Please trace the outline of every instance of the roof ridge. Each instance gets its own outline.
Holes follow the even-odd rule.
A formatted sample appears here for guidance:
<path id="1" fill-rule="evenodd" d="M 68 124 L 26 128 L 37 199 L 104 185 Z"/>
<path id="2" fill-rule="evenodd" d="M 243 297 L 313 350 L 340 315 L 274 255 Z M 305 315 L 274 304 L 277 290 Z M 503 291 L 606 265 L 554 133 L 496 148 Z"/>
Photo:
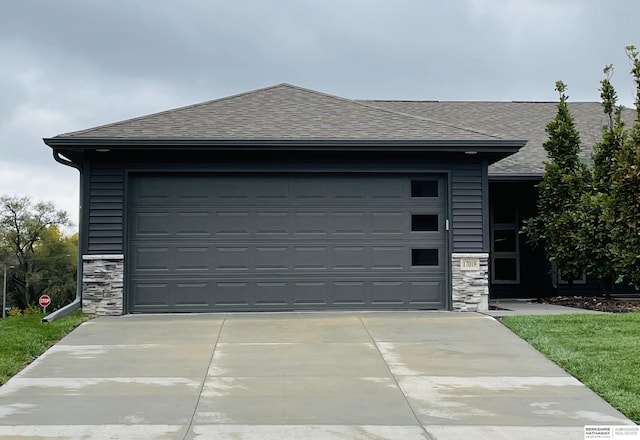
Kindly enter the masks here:
<path id="1" fill-rule="evenodd" d="M 283 85 L 296 89 L 339 100 L 349 103 L 383 112 L 402 116 L 409 119 L 428 122 L 439 125 L 454 128 L 476 134 L 487 136 L 498 139 L 504 139 L 497 135 L 487 133 L 474 129 L 466 127 L 457 126 L 453 124 L 446 123 L 415 115 L 383 108 L 368 104 L 360 101 L 331 94 L 284 83 Z"/>
<path id="2" fill-rule="evenodd" d="M 372 105 L 354 101 L 358 104 L 364 106 L 377 109 L 391 113 L 408 117 L 412 119 L 424 121 L 439 125 L 453 128 L 465 131 L 472 133 L 490 137 L 497 139 L 504 139 L 504 137 L 499 135 L 489 133 L 475 128 L 469 127 L 460 126 L 442 121 L 415 115 L 403 112 L 396 111 L 379 107 Z M 427 102 L 433 102 L 432 100 Z"/>
<path id="3" fill-rule="evenodd" d="M 432 100 L 424 99 L 422 100 L 418 99 L 414 100 L 410 99 L 359 99 L 355 101 L 365 103 L 372 102 L 395 103 L 429 103 L 452 104 L 465 104 L 469 103 L 474 104 L 508 104 L 512 103 L 517 104 L 558 104 L 558 101 L 536 100 Z M 598 101 L 594 101 L 589 100 L 585 101 L 568 101 L 568 104 L 602 104 Z"/>

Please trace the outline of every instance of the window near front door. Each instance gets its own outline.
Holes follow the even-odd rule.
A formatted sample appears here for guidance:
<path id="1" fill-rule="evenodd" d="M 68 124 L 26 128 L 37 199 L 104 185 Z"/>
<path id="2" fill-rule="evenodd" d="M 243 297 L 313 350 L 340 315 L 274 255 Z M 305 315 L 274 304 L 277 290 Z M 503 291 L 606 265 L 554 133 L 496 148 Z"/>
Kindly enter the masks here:
<path id="1" fill-rule="evenodd" d="M 519 283 L 520 274 L 519 259 L 518 218 L 518 214 L 515 206 L 511 203 L 498 202 L 493 205 L 491 215 L 491 279 L 492 283 L 501 284 L 515 284 Z"/>

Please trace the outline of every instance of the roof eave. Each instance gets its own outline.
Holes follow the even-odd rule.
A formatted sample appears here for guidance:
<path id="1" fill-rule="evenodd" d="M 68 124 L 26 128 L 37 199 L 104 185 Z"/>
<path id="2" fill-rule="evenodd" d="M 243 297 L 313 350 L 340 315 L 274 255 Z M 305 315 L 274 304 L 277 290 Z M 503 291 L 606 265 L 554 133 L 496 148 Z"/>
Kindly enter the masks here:
<path id="1" fill-rule="evenodd" d="M 106 148 L 117 150 L 146 150 L 159 149 L 170 150 L 177 147 L 181 150 L 300 150 L 350 150 L 366 151 L 392 149 L 398 151 L 463 152 L 477 153 L 504 154 L 508 155 L 516 152 L 526 144 L 526 140 L 506 140 L 500 139 L 478 140 L 412 140 L 376 139 L 372 140 L 354 139 L 322 139 L 318 140 L 310 139 L 233 139 L 149 138 L 108 138 L 54 137 L 42 139 L 46 144 L 55 149 L 60 148 L 85 151 Z"/>
<path id="2" fill-rule="evenodd" d="M 512 173 L 514 174 L 500 173 L 494 174 L 489 171 L 488 177 L 490 181 L 541 181 L 544 176 L 544 173 L 534 173 L 536 172 L 528 173 Z"/>

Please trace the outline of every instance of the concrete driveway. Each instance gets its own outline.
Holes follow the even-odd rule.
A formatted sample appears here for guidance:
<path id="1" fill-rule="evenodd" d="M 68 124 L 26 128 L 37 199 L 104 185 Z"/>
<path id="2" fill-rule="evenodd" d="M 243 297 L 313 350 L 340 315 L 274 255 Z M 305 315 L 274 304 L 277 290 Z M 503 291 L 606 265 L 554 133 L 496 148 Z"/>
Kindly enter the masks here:
<path id="1" fill-rule="evenodd" d="M 583 426 L 632 424 L 624 416 L 490 317 L 472 313 L 425 312 L 328 313 L 141 315 L 97 318 L 82 325 L 0 389 L 0 438 L 57 439 L 386 439 L 522 439 L 583 439 Z"/>

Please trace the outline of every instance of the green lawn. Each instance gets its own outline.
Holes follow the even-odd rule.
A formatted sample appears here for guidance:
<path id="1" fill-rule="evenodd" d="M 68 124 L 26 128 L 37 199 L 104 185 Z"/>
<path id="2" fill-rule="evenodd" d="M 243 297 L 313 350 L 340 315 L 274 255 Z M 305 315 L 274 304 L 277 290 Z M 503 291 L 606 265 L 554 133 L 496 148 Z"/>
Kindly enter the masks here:
<path id="1" fill-rule="evenodd" d="M 67 316 L 50 323 L 41 323 L 43 315 L 39 314 L 27 316 L 8 317 L 0 320 L 0 385 L 4 384 L 7 380 L 40 355 L 47 349 L 81 323 L 89 318 L 82 315 L 79 310 Z"/>
<path id="2" fill-rule="evenodd" d="M 625 314 L 589 314 L 542 316 L 527 316 L 509 317 L 502 320 L 505 325 L 602 397 L 636 423 L 640 423 L 640 313 L 627 313 Z"/>

